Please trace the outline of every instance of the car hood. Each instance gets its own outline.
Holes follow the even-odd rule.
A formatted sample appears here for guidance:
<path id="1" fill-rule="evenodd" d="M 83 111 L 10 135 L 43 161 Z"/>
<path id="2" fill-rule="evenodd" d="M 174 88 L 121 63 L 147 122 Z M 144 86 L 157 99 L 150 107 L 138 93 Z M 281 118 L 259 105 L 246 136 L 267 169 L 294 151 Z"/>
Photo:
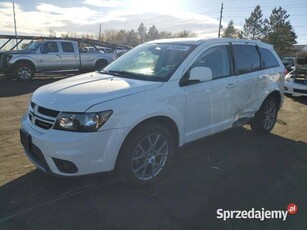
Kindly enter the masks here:
<path id="1" fill-rule="evenodd" d="M 34 52 L 35 51 L 27 50 L 12 50 L 10 51 L 6 51 L 0 52 L 2 54 L 6 54 L 7 55 L 12 54 L 10 55 L 19 54 L 29 54 Z"/>
<path id="2" fill-rule="evenodd" d="M 97 72 L 93 72 L 72 77 L 49 84 L 39 88 L 33 94 L 31 99 L 34 103 L 46 108 L 59 111 L 72 112 L 84 112 L 94 105 L 130 95 L 139 93 L 153 89 L 161 86 L 164 82 L 159 82 L 145 81 L 125 78 L 117 77 Z"/>

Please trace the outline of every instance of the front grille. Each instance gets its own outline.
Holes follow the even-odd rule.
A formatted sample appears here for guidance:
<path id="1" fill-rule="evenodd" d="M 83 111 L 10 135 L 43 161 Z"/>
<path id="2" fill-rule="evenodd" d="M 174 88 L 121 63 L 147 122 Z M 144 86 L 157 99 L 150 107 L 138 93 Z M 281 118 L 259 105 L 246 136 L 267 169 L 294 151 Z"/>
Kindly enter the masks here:
<path id="1" fill-rule="evenodd" d="M 36 119 L 35 121 L 35 125 L 41 128 L 46 129 L 50 129 L 52 126 L 52 124 L 46 122 Z"/>
<path id="2" fill-rule="evenodd" d="M 52 128 L 52 127 L 56 120 L 57 116 L 59 113 L 59 111 L 52 110 L 38 105 L 33 102 L 31 102 L 29 108 L 29 121 L 34 125 L 42 129 L 48 130 L 48 129 Z"/>
<path id="3" fill-rule="evenodd" d="M 307 79 L 294 79 L 294 82 L 299 84 L 303 84 L 307 85 Z"/>
<path id="4" fill-rule="evenodd" d="M 294 92 L 298 93 L 307 94 L 307 90 L 297 89 L 293 89 Z"/>
<path id="5" fill-rule="evenodd" d="M 39 106 L 38 108 L 38 112 L 45 115 L 53 117 L 58 117 L 56 116 L 60 113 L 58 111 L 52 110 L 42 107 Z"/>

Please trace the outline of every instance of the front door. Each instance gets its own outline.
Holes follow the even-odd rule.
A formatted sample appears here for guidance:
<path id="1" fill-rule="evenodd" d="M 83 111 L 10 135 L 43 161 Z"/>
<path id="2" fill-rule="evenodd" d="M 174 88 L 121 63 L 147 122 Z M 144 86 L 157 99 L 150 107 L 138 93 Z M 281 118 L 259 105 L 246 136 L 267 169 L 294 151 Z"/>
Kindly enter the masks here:
<path id="1" fill-rule="evenodd" d="M 230 65 L 231 67 L 229 56 L 228 47 L 226 46 L 218 46 L 207 49 L 192 65 L 190 68 L 201 66 L 210 68 L 212 72 L 213 78 L 212 80 L 191 85 L 184 86 L 186 97 L 186 116 L 185 139 L 186 142 L 192 141 L 197 139 L 217 132 L 231 127 L 235 120 L 235 116 L 237 109 L 237 102 L 236 98 L 237 92 L 237 84 L 238 84 L 236 76 L 232 75 Z"/>
<path id="2" fill-rule="evenodd" d="M 60 53 L 58 45 L 58 43 L 54 41 L 48 41 L 42 45 L 38 51 L 37 56 L 38 66 L 39 70 L 55 70 L 60 69 Z"/>

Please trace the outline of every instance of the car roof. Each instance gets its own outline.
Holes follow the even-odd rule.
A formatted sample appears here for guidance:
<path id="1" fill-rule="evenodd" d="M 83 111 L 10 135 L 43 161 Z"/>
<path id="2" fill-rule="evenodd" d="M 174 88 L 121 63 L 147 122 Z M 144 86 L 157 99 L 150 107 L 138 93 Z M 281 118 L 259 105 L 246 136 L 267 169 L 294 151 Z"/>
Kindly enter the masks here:
<path id="1" fill-rule="evenodd" d="M 76 43 L 76 41 L 63 39 L 46 39 L 42 40 L 36 40 L 34 41 L 43 42 L 71 42 Z"/>
<path id="2" fill-rule="evenodd" d="M 209 39 L 199 38 L 171 38 L 167 39 L 164 39 L 156 40 L 148 42 L 149 43 L 171 43 L 178 44 L 195 45 L 199 45 L 204 43 L 211 44 L 216 44 L 228 42 L 235 43 L 255 44 L 259 46 L 260 47 L 271 49 L 273 48 L 273 46 L 269 44 L 260 41 L 248 40 L 244 39 L 226 38 L 213 38 Z"/>

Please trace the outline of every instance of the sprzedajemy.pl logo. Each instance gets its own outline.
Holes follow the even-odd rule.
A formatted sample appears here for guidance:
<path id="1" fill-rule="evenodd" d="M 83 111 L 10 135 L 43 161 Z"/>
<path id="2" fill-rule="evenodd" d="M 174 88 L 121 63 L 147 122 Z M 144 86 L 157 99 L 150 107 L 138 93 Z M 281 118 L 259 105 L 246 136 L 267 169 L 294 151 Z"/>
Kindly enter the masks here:
<path id="1" fill-rule="evenodd" d="M 249 210 L 228 210 L 218 209 L 217 212 L 217 218 L 222 220 L 225 221 L 229 219 L 257 219 L 261 221 L 263 221 L 266 219 L 281 219 L 286 222 L 287 216 L 288 214 L 292 215 L 297 213 L 298 209 L 297 205 L 293 203 L 292 203 L 288 205 L 286 210 L 265 210 L 265 208 L 261 208 L 261 210 L 256 210 L 253 208 Z"/>

